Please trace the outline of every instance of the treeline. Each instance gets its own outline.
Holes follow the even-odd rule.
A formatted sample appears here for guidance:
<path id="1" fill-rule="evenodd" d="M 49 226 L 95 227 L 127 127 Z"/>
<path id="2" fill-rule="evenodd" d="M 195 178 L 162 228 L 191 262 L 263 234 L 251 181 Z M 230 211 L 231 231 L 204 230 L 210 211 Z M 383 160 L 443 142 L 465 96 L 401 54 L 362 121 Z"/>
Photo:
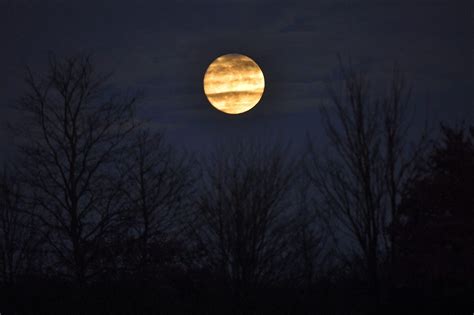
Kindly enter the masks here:
<path id="1" fill-rule="evenodd" d="M 98 73 L 88 56 L 63 59 L 50 58 L 48 72 L 41 76 L 28 69 L 26 77 L 27 89 L 18 106 L 23 122 L 15 131 L 20 137 L 14 161 L 7 161 L 0 179 L 0 279 L 2 287 L 0 310 L 3 314 L 99 313 L 110 314 L 184 313 L 229 314 L 336 314 L 395 313 L 401 310 L 437 311 L 472 306 L 474 251 L 474 126 L 442 126 L 439 138 L 413 128 L 414 105 L 410 103 L 410 88 L 396 67 L 385 91 L 372 86 L 368 76 L 350 67 L 340 66 L 341 90 L 328 86 L 329 104 L 322 107 L 321 115 L 328 143 L 321 148 L 309 137 L 304 148 L 298 149 L 281 143 L 236 141 L 221 145 L 199 158 L 172 146 L 161 132 L 156 132 L 137 119 L 136 112 L 140 98 L 135 95 L 114 93 L 107 85 L 108 77 Z"/>

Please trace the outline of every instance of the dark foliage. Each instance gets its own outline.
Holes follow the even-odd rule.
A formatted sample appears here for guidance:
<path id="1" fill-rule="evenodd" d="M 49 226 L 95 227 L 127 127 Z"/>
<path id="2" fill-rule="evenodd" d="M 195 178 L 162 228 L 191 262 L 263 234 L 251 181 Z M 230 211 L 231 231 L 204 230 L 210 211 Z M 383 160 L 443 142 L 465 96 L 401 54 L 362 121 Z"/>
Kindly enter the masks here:
<path id="1" fill-rule="evenodd" d="M 425 290 L 432 290 L 442 296 L 454 296 L 473 290 L 474 276 L 473 268 L 474 260 L 474 128 L 467 129 L 442 126 L 442 138 L 434 147 L 426 164 L 420 168 L 418 176 L 411 184 L 403 200 L 400 211 L 402 215 L 394 231 L 397 239 L 398 262 L 400 285 L 415 287 L 419 287 Z"/>

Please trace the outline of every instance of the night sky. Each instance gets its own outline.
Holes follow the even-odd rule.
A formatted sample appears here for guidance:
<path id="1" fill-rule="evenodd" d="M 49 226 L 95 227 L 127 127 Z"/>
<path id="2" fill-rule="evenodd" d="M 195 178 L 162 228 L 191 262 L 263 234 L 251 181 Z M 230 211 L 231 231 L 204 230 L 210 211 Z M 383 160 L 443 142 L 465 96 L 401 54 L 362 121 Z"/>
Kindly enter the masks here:
<path id="1" fill-rule="evenodd" d="M 321 131 L 318 106 L 325 103 L 324 81 L 332 78 L 338 67 L 338 55 L 351 58 L 356 67 L 369 71 L 375 82 L 389 74 L 394 61 L 398 61 L 414 89 L 412 103 L 427 109 L 433 121 L 474 121 L 472 95 L 473 87 L 473 32 L 472 1 L 440 0 L 357 1 L 351 0 L 268 1 L 264 0 L 140 1 L 106 0 L 102 1 L 32 0 L 0 0 L 0 70 L 0 109 L 1 125 L 0 148 L 6 153 L 13 139 L 4 128 L 6 122 L 22 123 L 10 109 L 25 90 L 23 81 L 25 65 L 29 65 L 38 72 L 46 70 L 48 51 L 62 57 L 82 53 L 92 53 L 100 71 L 113 71 L 112 88 L 142 90 L 145 96 L 140 107 L 140 116 L 155 128 L 164 129 L 173 143 L 195 150 L 236 137 L 280 137 L 299 143 L 307 131 L 316 135 Z M 216 57 L 227 53 L 239 53 L 249 56 L 258 63 L 265 75 L 266 87 L 262 100 L 253 110 L 241 115 L 227 115 L 216 110 L 209 104 L 203 92 L 202 80 L 207 67 Z"/>

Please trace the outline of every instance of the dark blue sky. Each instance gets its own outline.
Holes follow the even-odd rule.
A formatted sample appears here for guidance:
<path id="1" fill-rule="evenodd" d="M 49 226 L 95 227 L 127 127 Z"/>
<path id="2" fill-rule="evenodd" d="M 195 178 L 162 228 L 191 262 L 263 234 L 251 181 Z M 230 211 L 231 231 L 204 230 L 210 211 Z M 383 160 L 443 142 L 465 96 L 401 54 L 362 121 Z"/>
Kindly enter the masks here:
<path id="1" fill-rule="evenodd" d="M 243 0 L 139 1 L 107 0 L 102 1 L 42 0 L 0 0 L 0 70 L 0 114 L 2 126 L 15 118 L 8 108 L 21 94 L 24 87 L 22 80 L 24 65 L 28 64 L 38 71 L 44 70 L 49 50 L 62 56 L 91 51 L 100 69 L 115 71 L 112 83 L 119 88 L 142 89 L 146 96 L 141 107 L 141 117 L 158 128 L 165 128 L 173 142 L 195 149 L 236 136 L 255 137 L 281 136 L 296 142 L 303 138 L 306 131 L 320 133 L 318 106 L 325 102 L 323 82 L 338 68 L 337 54 L 352 58 L 354 64 L 370 71 L 376 81 L 388 76 L 393 60 L 398 61 L 414 88 L 413 104 L 427 106 L 433 120 L 474 122 L 473 98 L 473 34 L 472 1 L 448 0 L 376 0 L 322 0 L 292 1 Z M 207 102 L 202 89 L 203 74 L 211 61 L 220 55 L 233 52 L 248 55 L 258 63 L 265 74 L 266 90 L 262 100 L 254 109 L 243 115 L 226 115 L 215 110 Z M 1 128 L 0 133 L 0 149 L 8 148 L 13 140 Z"/>

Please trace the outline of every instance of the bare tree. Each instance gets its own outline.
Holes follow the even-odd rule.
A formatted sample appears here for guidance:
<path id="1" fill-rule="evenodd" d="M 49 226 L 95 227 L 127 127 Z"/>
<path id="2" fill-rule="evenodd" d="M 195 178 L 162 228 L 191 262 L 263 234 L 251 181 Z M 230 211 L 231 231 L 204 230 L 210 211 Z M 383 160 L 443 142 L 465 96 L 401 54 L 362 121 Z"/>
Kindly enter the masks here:
<path id="1" fill-rule="evenodd" d="M 5 284 L 13 284 L 18 276 L 30 270 L 34 262 L 33 260 L 38 249 L 39 238 L 34 229 L 34 219 L 26 213 L 22 196 L 21 185 L 17 179 L 11 174 L 11 170 L 5 169 L 1 175 L 0 180 L 0 265 L 1 273 L 0 280 Z"/>
<path id="2" fill-rule="evenodd" d="M 279 145 L 269 146 L 262 146 L 246 143 L 240 143 L 218 148 L 205 165 L 195 215 L 191 218 L 193 229 L 193 237 L 204 255 L 200 263 L 211 270 L 215 274 L 221 275 L 229 284 L 239 299 L 245 299 L 244 293 L 261 286 L 280 280 L 281 275 L 286 271 L 290 257 L 293 257 L 292 235 L 295 225 L 295 217 L 292 211 L 292 182 L 294 177 L 295 166 L 285 149 Z"/>
<path id="3" fill-rule="evenodd" d="M 410 135 L 415 111 L 410 102 L 411 90 L 399 68 L 395 64 L 393 72 L 392 78 L 387 97 L 383 99 L 381 108 L 383 121 L 382 128 L 382 146 L 383 150 L 382 154 L 385 183 L 386 205 L 388 209 L 386 215 L 383 234 L 388 261 L 391 265 L 396 259 L 396 252 L 395 235 L 393 231 L 393 225 L 400 220 L 400 204 L 402 197 L 406 191 L 409 183 L 415 178 L 418 165 L 422 162 L 429 146 L 428 134 L 426 124 L 418 139 Z"/>
<path id="4" fill-rule="evenodd" d="M 291 275 L 289 278 L 293 285 L 311 290 L 317 281 L 325 276 L 326 266 L 331 253 L 327 247 L 327 232 L 318 220 L 314 212 L 310 212 L 310 205 L 304 205 L 305 208 L 296 212 L 295 223 L 291 233 L 293 254 L 292 263 L 289 271 Z"/>
<path id="5" fill-rule="evenodd" d="M 341 65 L 343 86 L 341 93 L 332 87 L 328 88 L 332 107 L 322 108 L 322 120 L 329 139 L 329 147 L 326 156 L 319 156 L 311 143 L 308 174 L 318 190 L 326 207 L 330 222 L 358 245 L 365 267 L 371 287 L 377 301 L 379 300 L 379 268 L 385 254 L 390 255 L 393 247 L 389 229 L 391 223 L 398 215 L 398 209 L 401 193 L 423 149 L 422 141 L 412 148 L 408 147 L 410 140 L 409 130 L 411 125 L 412 112 L 408 105 L 410 91 L 399 71 L 395 67 L 389 91 L 386 96 L 378 97 L 367 75 Z"/>
<path id="6" fill-rule="evenodd" d="M 20 107 L 27 121 L 24 140 L 21 146 L 22 157 L 21 170 L 28 186 L 30 201 L 35 207 L 33 214 L 41 223 L 39 230 L 43 233 L 57 263 L 57 271 L 64 267 L 67 274 L 72 274 L 78 283 L 82 284 L 93 274 L 90 267 L 97 256 L 99 240 L 104 239 L 111 230 L 117 218 L 120 200 L 118 192 L 120 181 L 113 170 L 112 164 L 121 151 L 124 139 L 134 128 L 134 105 L 137 97 L 110 95 L 105 88 L 108 77 L 98 74 L 88 56 L 73 57 L 62 60 L 52 56 L 49 61 L 49 68 L 47 74 L 43 76 L 35 75 L 28 69 L 26 80 L 28 91 L 22 99 Z"/>
<path id="7" fill-rule="evenodd" d="M 131 146 L 127 151 L 129 156 L 121 166 L 124 180 L 123 192 L 127 197 L 127 213 L 129 225 L 127 233 L 132 240 L 128 255 L 131 264 L 137 268 L 138 273 L 150 277 L 150 268 L 157 267 L 169 260 L 174 248 L 180 237 L 182 230 L 183 212 L 189 204 L 190 198 L 192 192 L 193 176 L 191 160 L 187 155 L 175 149 L 165 141 L 164 133 L 151 134 L 149 130 L 140 130 L 132 139 Z"/>

